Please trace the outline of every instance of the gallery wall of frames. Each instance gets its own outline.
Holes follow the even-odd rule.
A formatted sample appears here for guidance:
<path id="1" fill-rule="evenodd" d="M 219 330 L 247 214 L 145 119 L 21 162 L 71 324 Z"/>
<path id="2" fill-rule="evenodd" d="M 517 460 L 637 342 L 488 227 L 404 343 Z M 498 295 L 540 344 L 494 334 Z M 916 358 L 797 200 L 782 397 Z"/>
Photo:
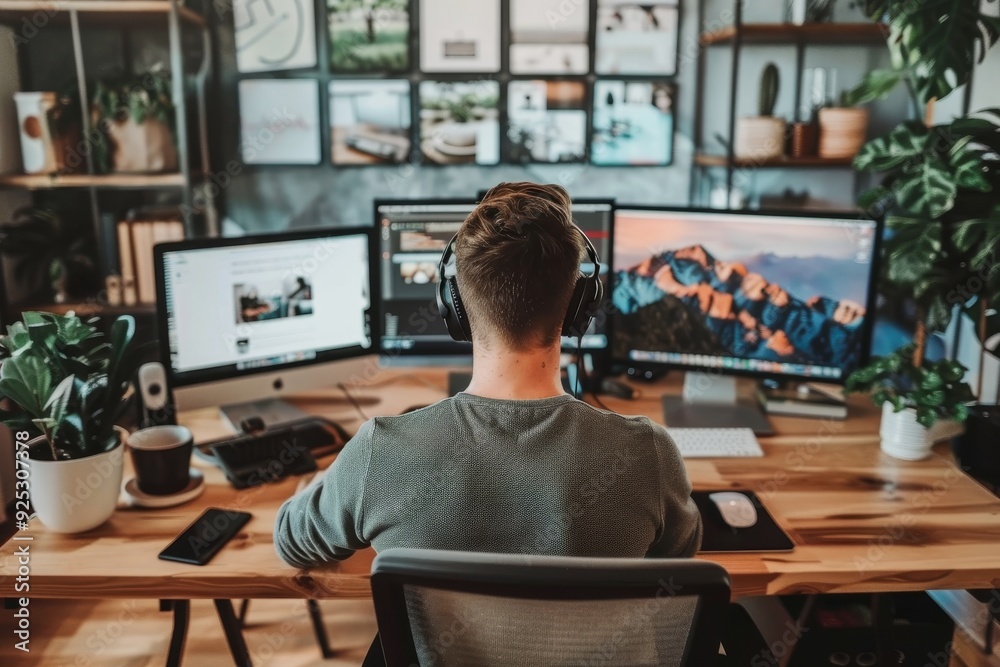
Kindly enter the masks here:
<path id="1" fill-rule="evenodd" d="M 240 153 L 247 165 L 316 165 L 325 163 L 345 167 L 400 164 L 469 165 L 586 163 L 601 166 L 664 166 L 672 163 L 680 12 L 679 0 L 636 1 L 620 0 L 326 0 L 325 7 L 310 0 L 234 0 L 233 13 L 238 78 Z"/>

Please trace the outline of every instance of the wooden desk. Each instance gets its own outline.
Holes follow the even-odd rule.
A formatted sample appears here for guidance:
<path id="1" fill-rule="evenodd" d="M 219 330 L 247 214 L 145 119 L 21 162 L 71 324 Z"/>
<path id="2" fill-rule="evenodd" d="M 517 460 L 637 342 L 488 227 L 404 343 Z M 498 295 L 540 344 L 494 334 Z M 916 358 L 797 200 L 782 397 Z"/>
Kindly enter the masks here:
<path id="1" fill-rule="evenodd" d="M 735 596 L 815 592 L 867 592 L 996 587 L 1000 584 L 1000 501 L 955 468 L 947 448 L 940 448 L 930 461 L 903 463 L 880 454 L 877 435 L 878 411 L 858 399 L 847 422 L 788 419 L 775 420 L 780 436 L 762 440 L 764 459 L 688 460 L 688 471 L 696 489 L 753 489 L 798 545 L 793 553 L 723 554 L 705 556 L 723 565 L 731 574 Z M 233 490 L 218 471 L 196 460 L 206 473 L 208 487 L 202 498 L 180 507 L 163 510 L 122 509 L 104 526 L 82 535 L 57 536 L 35 522 L 24 534 L 31 535 L 30 596 L 41 598 L 364 598 L 370 595 L 368 578 L 373 552 L 368 549 L 332 568 L 303 572 L 284 566 L 273 551 L 272 528 L 279 504 L 296 490 L 297 479 L 241 491 Z M 157 560 L 156 554 L 208 505 L 247 510 L 255 516 L 243 532 L 205 568 Z M 352 390 L 368 415 L 391 414 L 445 397 L 446 371 L 439 369 L 397 369 L 381 371 L 367 387 Z M 353 431 L 362 420 L 338 389 L 303 394 L 294 401 L 299 407 L 337 420 Z M 667 383 L 642 387 L 646 398 L 634 401 L 605 401 L 621 413 L 644 414 L 660 421 L 659 395 L 677 387 Z M 181 418 L 203 442 L 226 432 L 214 409 L 187 413 Z M 0 595 L 11 598 L 18 564 L 12 554 L 19 542 L 0 546 Z"/>

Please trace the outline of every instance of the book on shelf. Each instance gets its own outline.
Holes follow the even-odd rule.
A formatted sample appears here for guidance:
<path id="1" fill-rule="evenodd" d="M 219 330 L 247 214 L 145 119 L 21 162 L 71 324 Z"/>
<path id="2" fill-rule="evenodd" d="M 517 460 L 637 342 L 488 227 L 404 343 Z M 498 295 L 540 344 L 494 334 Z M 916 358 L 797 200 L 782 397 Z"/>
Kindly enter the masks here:
<path id="1" fill-rule="evenodd" d="M 846 403 L 842 396 L 838 397 L 831 392 L 821 390 L 808 384 L 801 384 L 797 387 L 787 388 L 775 388 L 762 386 L 758 389 L 757 396 L 761 406 L 768 414 L 790 416 L 837 419 L 838 420 L 846 419 L 848 412 Z"/>
<path id="2" fill-rule="evenodd" d="M 123 301 L 124 305 L 151 304 L 156 301 L 153 255 L 154 246 L 161 243 L 184 239 L 184 229 L 182 221 L 154 211 L 140 217 L 136 216 L 118 223 L 119 255 Z"/>

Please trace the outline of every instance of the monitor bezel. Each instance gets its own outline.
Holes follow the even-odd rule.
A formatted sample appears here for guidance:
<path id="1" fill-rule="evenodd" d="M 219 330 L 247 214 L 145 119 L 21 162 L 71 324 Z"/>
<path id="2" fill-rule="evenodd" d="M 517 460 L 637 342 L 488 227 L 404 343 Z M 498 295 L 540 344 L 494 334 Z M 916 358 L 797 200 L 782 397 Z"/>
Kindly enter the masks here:
<path id="1" fill-rule="evenodd" d="M 875 227 L 872 252 L 872 268 L 869 277 L 865 320 L 862 331 L 860 360 L 857 369 L 866 366 L 871 358 L 872 337 L 876 316 L 877 288 L 881 267 L 881 253 L 884 229 L 884 219 L 867 216 L 860 210 L 830 211 L 751 209 L 721 209 L 698 207 L 635 205 L 618 203 L 612 227 L 617 227 L 617 213 L 630 211 L 675 214 L 733 215 L 752 217 L 778 217 L 823 220 L 856 221 L 874 223 Z M 611 340 L 609 353 L 614 364 L 643 369 L 661 369 L 676 370 L 781 381 L 817 382 L 834 385 L 845 385 L 849 372 L 837 378 L 801 374 L 779 373 L 765 371 L 734 369 L 721 367 L 689 365 L 666 362 L 640 362 L 615 355 L 615 340 Z M 611 282 L 611 298 L 616 287 L 615 275 Z M 613 319 L 617 318 L 618 313 L 615 309 Z"/>
<path id="2" fill-rule="evenodd" d="M 450 341 L 442 343 L 422 343 L 418 349 L 402 349 L 396 348 L 388 349 L 384 348 L 384 301 L 380 285 L 377 307 L 380 329 L 377 349 L 379 355 L 385 358 L 424 357 L 472 357 L 472 344 L 456 341 Z M 380 207 L 385 206 L 470 206 L 470 213 L 479 203 L 479 199 L 469 198 L 386 198 L 373 200 L 373 223 L 378 235 L 379 276 L 381 280 L 382 244 Z"/>
<path id="3" fill-rule="evenodd" d="M 375 269 L 378 253 L 374 229 L 362 226 L 347 227 L 324 227 L 305 230 L 227 237 L 203 238 L 157 244 L 153 247 L 156 296 L 157 333 L 159 337 L 160 360 L 164 367 L 172 390 L 225 381 L 236 381 L 260 375 L 289 372 L 298 369 L 376 354 L 381 332 L 374 295 L 379 288 L 380 273 Z M 367 236 L 370 302 L 367 314 L 367 325 L 372 344 L 368 347 L 354 346 L 326 353 L 322 359 L 305 360 L 276 366 L 267 366 L 234 372 L 227 366 L 178 373 L 172 366 L 166 306 L 166 285 L 164 275 L 164 255 L 171 252 L 213 249 L 253 245 L 263 243 L 273 243 L 353 236 Z"/>
<path id="4" fill-rule="evenodd" d="M 382 357 L 464 357 L 472 354 L 472 344 L 455 341 L 437 344 L 425 343 L 417 350 L 387 349 L 383 347 L 383 333 L 380 327 L 384 324 L 383 299 L 380 291 L 378 301 L 378 311 L 380 330 L 378 350 Z M 473 209 L 478 205 L 488 190 L 482 190 L 475 199 L 463 198 L 436 198 L 418 199 L 396 198 L 375 199 L 373 205 L 373 223 L 377 231 L 379 247 L 379 260 L 381 263 L 381 217 L 378 210 L 383 206 L 404 206 L 423 205 L 434 206 L 467 205 L 471 203 Z M 618 207 L 614 198 L 571 198 L 571 207 L 579 204 L 586 205 L 605 205 L 609 206 L 608 246 L 611 250 L 610 257 L 600 257 L 603 265 L 607 266 L 609 290 L 613 286 L 614 268 L 613 262 L 614 246 L 614 218 Z M 583 348 L 582 353 L 609 358 L 613 341 L 613 329 L 614 311 L 610 308 L 611 294 L 607 291 L 599 309 L 606 314 L 605 333 L 608 343 L 604 349 Z M 561 348 L 563 352 L 576 352 L 578 346 L 563 344 Z"/>

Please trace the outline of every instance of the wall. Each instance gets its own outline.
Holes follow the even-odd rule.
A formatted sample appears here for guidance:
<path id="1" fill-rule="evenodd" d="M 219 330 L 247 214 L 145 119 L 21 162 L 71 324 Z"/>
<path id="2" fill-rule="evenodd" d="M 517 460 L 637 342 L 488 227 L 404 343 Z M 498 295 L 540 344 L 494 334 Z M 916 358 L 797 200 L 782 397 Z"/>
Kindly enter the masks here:
<path id="1" fill-rule="evenodd" d="M 328 164 L 311 167 L 270 167 L 246 168 L 224 192 L 226 212 L 231 219 L 248 230 L 259 231 L 333 224 L 370 224 L 372 217 L 372 203 L 375 198 L 402 197 L 470 197 L 502 180 L 529 180 L 562 183 L 574 196 L 617 197 L 638 203 L 687 203 L 692 149 L 689 138 L 691 134 L 693 67 L 686 67 L 680 73 L 678 84 L 681 94 L 676 122 L 678 130 L 675 140 L 674 165 L 661 168 L 613 168 L 582 165 L 502 165 L 495 167 L 448 167 L 409 165 L 390 167 L 334 168 Z M 224 134 L 217 138 L 215 164 L 223 164 L 238 157 L 238 109 L 232 19 L 231 14 L 222 17 L 218 32 L 218 53 L 223 90 L 219 103 L 217 129 Z M 696 32 L 696 11 L 682 10 L 682 35 L 693 36 Z M 317 7 L 320 16 L 326 15 L 322 2 Z"/>
<path id="2" fill-rule="evenodd" d="M 688 204 L 692 162 L 698 23 L 698 4 L 693 0 L 681 0 L 682 11 L 674 165 L 663 168 L 612 168 L 583 165 L 562 166 L 436 167 L 421 166 L 346 168 L 329 166 L 245 168 L 222 193 L 227 216 L 247 230 L 259 231 L 330 224 L 368 224 L 374 197 L 467 197 L 499 181 L 527 179 L 562 183 L 576 196 L 606 196 L 633 203 Z M 849 169 L 835 170 L 758 170 L 738 175 L 744 189 L 779 193 L 787 187 L 840 207 L 850 207 L 855 199 L 855 176 Z M 238 156 L 238 107 L 231 13 L 216 15 L 219 22 L 217 49 L 223 93 L 217 98 L 215 165 L 225 164 Z M 795 48 L 748 46 L 741 61 L 737 113 L 743 115 L 755 113 L 759 72 L 768 61 L 779 63 L 784 79 L 777 111 L 789 117 L 793 111 Z M 722 147 L 710 138 L 717 132 L 726 133 L 731 50 L 724 47 L 709 48 L 706 73 L 705 138 L 710 151 L 721 152 Z M 808 49 L 806 67 L 836 65 L 843 86 L 854 85 L 868 69 L 888 66 L 888 56 L 882 47 L 824 47 Z M 880 134 L 894 125 L 907 111 L 905 95 L 898 93 L 874 106 L 871 132 Z M 783 3 L 777 1 L 748 4 L 746 21 L 777 22 L 783 19 Z M 712 27 L 732 22 L 732 0 L 705 0 L 705 25 Z M 842 1 L 834 20 L 863 20 L 862 16 Z M 325 11 L 321 1 L 317 8 L 319 26 Z"/>

